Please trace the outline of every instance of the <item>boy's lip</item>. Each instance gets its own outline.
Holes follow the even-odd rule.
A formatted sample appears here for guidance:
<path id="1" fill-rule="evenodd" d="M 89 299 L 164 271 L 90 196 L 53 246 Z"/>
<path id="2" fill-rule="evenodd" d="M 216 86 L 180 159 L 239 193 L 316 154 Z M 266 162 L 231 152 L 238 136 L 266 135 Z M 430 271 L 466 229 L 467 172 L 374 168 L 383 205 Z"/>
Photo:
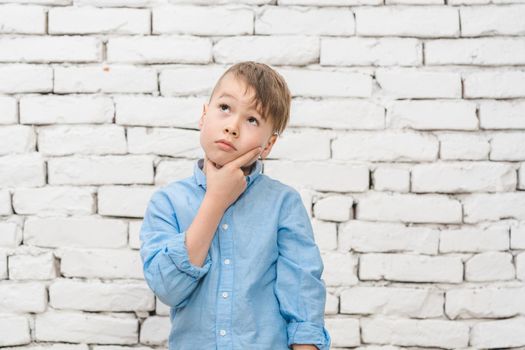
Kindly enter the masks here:
<path id="1" fill-rule="evenodd" d="M 236 149 L 233 144 L 225 139 L 219 139 L 221 140 L 217 140 L 216 143 L 220 142 L 228 145 L 234 149 L 235 151 Z"/>

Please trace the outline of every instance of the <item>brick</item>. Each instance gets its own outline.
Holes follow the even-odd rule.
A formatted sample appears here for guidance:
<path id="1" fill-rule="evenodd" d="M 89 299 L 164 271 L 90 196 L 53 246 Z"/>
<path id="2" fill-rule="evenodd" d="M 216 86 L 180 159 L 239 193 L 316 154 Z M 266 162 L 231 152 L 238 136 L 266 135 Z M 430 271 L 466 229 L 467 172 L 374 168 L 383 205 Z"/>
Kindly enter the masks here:
<path id="1" fill-rule="evenodd" d="M 521 222 L 519 222 L 514 225 L 510 226 L 510 248 L 513 249 L 525 249 L 525 223 Z"/>
<path id="2" fill-rule="evenodd" d="M 155 299 L 154 295 L 145 282 L 135 283 L 108 283 L 96 281 L 89 281 L 89 282 L 64 279 L 58 279 L 53 282 L 49 288 L 50 305 L 55 309 L 62 309 L 92 311 L 111 311 L 115 312 L 120 311 L 150 311 L 154 309 L 155 305 Z"/>
<path id="3" fill-rule="evenodd" d="M 310 36 L 291 36 L 283 35 L 281 36 L 246 36 L 232 37 L 221 39 L 213 45 L 213 61 L 222 64 L 228 63 L 229 64 L 244 60 L 252 60 L 262 62 L 271 65 L 305 65 L 319 62 L 320 43 L 318 38 Z"/>
<path id="4" fill-rule="evenodd" d="M 80 185 L 132 184 L 153 184 L 153 158 L 150 156 L 135 156 L 127 155 L 125 156 L 95 156 L 75 157 L 53 158 L 48 161 L 48 183 L 55 185 L 59 184 Z"/>
<path id="5" fill-rule="evenodd" d="M 358 259 L 356 255 L 350 253 L 328 252 L 321 252 L 324 268 L 323 272 L 321 277 L 327 286 L 348 286 L 357 284 L 359 281 L 356 274 Z"/>
<path id="6" fill-rule="evenodd" d="M 109 38 L 107 46 L 107 62 L 140 63 L 185 63 L 206 64 L 211 62 L 211 56 L 212 44 L 210 39 L 206 38 L 192 37 L 162 36 L 135 36 L 131 37 Z"/>
<path id="7" fill-rule="evenodd" d="M 374 252 L 407 252 L 436 255 L 438 251 L 439 237 L 439 231 L 434 229 L 422 227 L 405 227 L 404 225 L 392 223 L 379 223 L 353 220 L 343 224 L 339 227 L 338 244 L 338 249 L 342 251 L 351 251 L 363 253 Z"/>
<path id="8" fill-rule="evenodd" d="M 44 160 L 40 154 L 36 152 L 30 152 L 32 153 L 14 154 L 0 156 L 0 181 L 3 187 L 16 187 L 20 186 L 29 187 L 43 186 L 46 182 L 45 177 L 46 172 L 45 167 Z"/>
<path id="9" fill-rule="evenodd" d="M 159 187 L 149 186 L 132 187 L 126 186 L 101 186 L 98 191 L 98 204 L 97 202 L 98 214 L 106 216 L 122 216 L 127 217 L 142 218 L 146 210 L 149 201 L 153 192 L 157 190 Z"/>
<path id="10" fill-rule="evenodd" d="M 333 346 L 348 347 L 356 347 L 361 344 L 360 335 L 360 320 L 353 318 L 342 318 L 328 318 L 325 320 L 326 328 L 330 334 Z M 335 350 L 337 348 L 331 348 Z"/>
<path id="11" fill-rule="evenodd" d="M 0 33 L 7 34 L 15 33 L 20 34 L 45 34 L 46 26 L 46 13 L 44 7 L 36 6 L 24 6 L 16 4 L 7 4 L 5 5 L 0 5 Z M 24 18 L 24 21 L 19 19 Z"/>
<path id="12" fill-rule="evenodd" d="M 1 250 L 0 251 L 0 280 L 9 278 L 8 277 L 8 274 L 7 257 L 6 253 Z"/>
<path id="13" fill-rule="evenodd" d="M 15 248 L 22 243 L 22 231 L 21 229 L 22 223 L 10 222 L 0 222 L 0 247 L 4 247 Z M 9 203 L 10 208 L 10 197 L 8 197 Z M 6 212 L 6 214 L 12 214 L 7 212 Z M 0 209 L 0 215 L 2 212 Z"/>
<path id="14" fill-rule="evenodd" d="M 439 135 L 438 135 L 440 147 L 439 156 L 440 154 L 440 159 L 447 160 L 489 160 L 490 145 L 486 136 L 472 133 L 444 133 Z"/>
<path id="15" fill-rule="evenodd" d="M 181 67 L 161 69 L 160 71 L 159 78 L 160 92 L 162 96 L 206 95 L 210 95 L 213 87 L 227 67 L 215 65 L 209 66 L 199 66 Z M 202 103 L 206 102 L 201 99 Z M 199 110 L 202 111 L 202 106 Z"/>
<path id="16" fill-rule="evenodd" d="M 0 93 L 42 93 L 51 92 L 53 89 L 53 69 L 50 67 L 39 65 L 19 64 L 18 64 L 0 66 Z"/>
<path id="17" fill-rule="evenodd" d="M 408 254 L 381 253 L 369 253 L 360 256 L 359 265 L 359 278 L 362 280 L 380 280 L 410 282 L 462 283 L 463 278 L 463 265 L 460 257 L 450 256 L 435 256 Z"/>
<path id="18" fill-rule="evenodd" d="M 77 124 L 88 123 L 92 124 L 111 123 L 115 112 L 112 100 L 108 97 L 94 96 L 68 96 L 47 95 L 43 96 L 24 96 L 20 98 L 20 123 L 25 124 Z"/>
<path id="19" fill-rule="evenodd" d="M 471 346 L 485 348 L 498 348 L 517 347 L 525 345 L 525 333 L 518 331 L 525 327 L 525 317 L 516 317 L 511 319 L 507 319 L 490 321 L 481 321 L 472 325 L 470 341 Z"/>
<path id="20" fill-rule="evenodd" d="M 293 35 L 335 35 L 346 36 L 355 34 L 355 23 L 353 14 L 350 9 L 340 8 L 304 8 L 276 6 L 268 6 L 261 9 L 255 19 L 255 34 L 274 35 L 290 34 Z"/>
<path id="21" fill-rule="evenodd" d="M 478 130 L 479 128 L 476 113 L 476 104 L 472 102 L 460 101 L 448 101 L 444 100 L 440 101 L 424 100 L 412 100 L 408 101 L 393 101 L 387 111 L 386 122 L 387 127 L 397 129 L 404 129 L 409 128 L 419 130 L 434 130 L 438 129 L 457 130 Z"/>
<path id="22" fill-rule="evenodd" d="M 462 199 L 465 223 L 474 223 L 482 221 L 496 221 L 502 219 L 506 219 L 513 218 L 521 220 L 525 219 L 525 193 L 517 192 L 509 192 L 507 193 L 481 193 L 469 195 Z"/>
<path id="23" fill-rule="evenodd" d="M 326 298 L 325 315 L 334 315 L 338 314 L 339 306 L 339 298 L 335 295 L 328 289 L 327 293 L 326 294 Z"/>
<path id="24" fill-rule="evenodd" d="M 160 161 L 156 168 L 155 181 L 155 186 L 161 186 L 166 185 L 174 181 L 180 180 L 189 177 L 193 177 L 193 170 L 195 159 L 177 159 L 173 160 L 164 160 Z"/>
<path id="25" fill-rule="evenodd" d="M 12 280 L 51 280 L 57 277 L 58 275 L 53 252 L 41 252 L 39 253 L 21 254 L 13 255 L 8 258 L 9 272 L 9 278 Z"/>
<path id="26" fill-rule="evenodd" d="M 31 343 L 31 339 L 29 322 L 28 318 L 23 316 L 7 315 L 0 318 L 0 328 L 3 334 L 0 340 L 0 346 L 7 346 L 22 345 Z"/>
<path id="27" fill-rule="evenodd" d="M 190 157 L 196 157 L 202 152 L 200 147 L 199 138 L 200 133 L 192 130 L 180 129 L 157 128 L 151 129 L 149 128 L 131 127 L 127 129 L 128 152 L 132 154 L 149 154 Z"/>
<path id="28" fill-rule="evenodd" d="M 387 315 L 405 318 L 435 318 L 443 316 L 444 292 L 431 288 L 409 288 L 395 287 L 355 286 L 341 292 L 341 314 L 378 315 Z"/>
<path id="29" fill-rule="evenodd" d="M 171 326 L 169 317 L 164 317 L 152 316 L 145 319 L 141 327 L 140 342 L 141 343 L 149 345 L 161 345 L 166 343 L 168 339 L 170 332 Z"/>
<path id="30" fill-rule="evenodd" d="M 525 63 L 525 43 L 523 40 L 511 38 L 484 38 L 480 39 L 448 39 L 431 41 L 425 42 L 425 64 L 430 65 L 475 65 L 479 66 L 490 65 L 517 65 Z"/>
<path id="31" fill-rule="evenodd" d="M 525 129 L 525 118 L 522 117 L 525 115 L 525 101 L 516 101 L 513 100 L 509 101 L 479 101 L 479 108 L 480 128 L 485 129 Z"/>
<path id="32" fill-rule="evenodd" d="M 522 20 L 525 16 L 525 5 L 518 5 L 500 6 L 491 5 L 487 6 L 466 6 L 460 8 L 461 26 L 461 36 L 515 35 L 525 35 L 525 22 Z"/>
<path id="33" fill-rule="evenodd" d="M 122 220 L 102 218 L 94 216 L 79 216 L 66 218 L 56 217 L 43 218 L 33 217 L 28 217 L 24 224 L 24 244 L 29 245 L 54 248 L 65 247 L 94 248 L 124 248 L 127 244 L 127 223 Z"/>
<path id="34" fill-rule="evenodd" d="M 95 210 L 94 189 L 86 187 L 82 188 L 66 186 L 47 186 L 39 188 L 20 188 L 15 190 L 13 196 L 13 208 L 17 214 L 38 214 L 42 216 L 56 215 L 57 214 L 76 215 L 92 214 Z"/>
<path id="35" fill-rule="evenodd" d="M 11 126 L 0 126 L 0 155 L 3 155 L 13 153 L 18 153 L 35 152 L 36 140 L 36 135 L 34 130 L 32 127 L 19 125 L 15 125 Z"/>
<path id="36" fill-rule="evenodd" d="M 521 164 L 518 170 L 518 189 L 525 189 L 525 163 L 521 163 Z"/>
<path id="37" fill-rule="evenodd" d="M 97 126 L 89 125 L 81 126 L 52 126 L 39 128 L 38 138 L 39 152 L 43 154 L 57 156 L 80 154 L 95 154 L 99 155 L 114 154 L 125 154 L 127 151 L 126 137 L 124 128 L 114 125 L 101 125 Z"/>
<path id="38" fill-rule="evenodd" d="M 361 320 L 361 335 L 364 343 L 368 343 L 397 345 L 402 346 L 435 347 L 453 349 L 463 348 L 469 346 L 469 327 L 467 324 L 446 320 L 426 320 L 404 319 L 394 319 L 383 317 L 369 318 Z"/>
<path id="39" fill-rule="evenodd" d="M 339 160 L 385 161 L 432 161 L 436 159 L 438 154 L 438 142 L 434 135 L 392 130 L 394 131 L 373 132 L 359 131 L 343 134 L 336 138 L 332 143 L 332 158 Z"/>
<path id="40" fill-rule="evenodd" d="M 103 344 L 135 344 L 138 340 L 138 320 L 133 317 L 124 317 L 108 315 L 101 315 L 68 311 L 50 311 L 35 316 L 35 340 L 40 341 L 67 342 L 76 343 L 81 342 Z"/>
<path id="41" fill-rule="evenodd" d="M 401 192 L 405 193 L 410 191 L 410 171 L 406 169 L 384 166 L 380 166 L 373 171 L 372 175 L 372 179 L 373 189 L 377 191 L 386 191 Z"/>
<path id="42" fill-rule="evenodd" d="M 525 132 L 520 133 L 516 132 L 514 133 L 499 133 L 491 135 L 490 140 L 491 149 L 490 156 L 490 160 L 503 160 L 516 161 L 525 160 Z"/>
<path id="43" fill-rule="evenodd" d="M 318 220 L 314 218 L 310 221 L 313 229 L 314 237 L 315 241 L 321 251 L 334 251 L 337 247 L 337 228 L 335 223 Z"/>
<path id="44" fill-rule="evenodd" d="M 33 282 L 17 282 L 15 283 L 12 282 L 8 283 L 0 284 L 0 293 L 3 297 L 0 301 L 0 311 L 7 313 L 40 313 L 45 311 L 47 304 L 47 294 L 46 287 L 43 283 Z"/>
<path id="45" fill-rule="evenodd" d="M 141 245 L 140 238 L 140 232 L 142 224 L 142 220 L 129 220 L 129 247 L 133 249 L 140 249 Z"/>
<path id="46" fill-rule="evenodd" d="M 69 36 L 59 36 L 55 37 L 49 36 L 35 37 L 8 37 L 0 38 L 0 45 L 3 49 L 0 52 L 0 62 L 48 63 L 59 62 L 95 62 L 100 60 L 102 56 L 102 47 L 100 41 L 96 38 L 91 37 Z"/>
<path id="47" fill-rule="evenodd" d="M 305 187 L 319 191 L 325 191 L 344 192 L 348 191 L 365 192 L 369 187 L 369 172 L 367 167 L 362 165 L 343 164 L 343 163 L 313 161 L 305 162 L 281 161 L 265 160 L 265 173 L 274 178 L 284 182 L 292 186 Z M 331 173 L 330 178 L 323 178 L 321 174 Z"/>
<path id="48" fill-rule="evenodd" d="M 205 35 L 213 36 L 218 35 L 222 36 L 235 35 L 248 35 L 253 34 L 254 20 L 253 12 L 248 8 L 232 8 L 217 6 L 198 6 L 179 5 L 175 6 L 158 6 L 152 9 L 153 21 L 153 34 L 184 34 L 204 36 Z M 215 1 L 211 4 L 215 5 L 219 1 Z M 186 20 L 189 18 L 193 19 L 190 21 Z"/>
<path id="49" fill-rule="evenodd" d="M 10 191 L 0 189 L 0 215 L 8 215 L 12 214 L 11 198 L 11 194 Z"/>
<path id="50" fill-rule="evenodd" d="M 387 94 L 395 98 L 461 98 L 461 79 L 459 73 L 448 71 L 429 71 L 413 68 L 378 68 L 376 71 L 376 79 L 381 89 Z"/>
<path id="51" fill-rule="evenodd" d="M 4 125 L 15 124 L 18 122 L 18 102 L 15 98 L 7 96 L 0 96 L 0 125 Z"/>
<path id="52" fill-rule="evenodd" d="M 320 6 L 318 7 L 327 6 L 352 5 L 378 5 L 383 4 L 381 0 L 279 0 L 279 5 L 299 5 Z"/>
<path id="53" fill-rule="evenodd" d="M 474 72 L 466 73 L 464 79 L 464 98 L 510 98 L 525 97 L 525 71 L 515 70 L 495 70 Z"/>
<path id="54" fill-rule="evenodd" d="M 167 98 L 149 97 L 129 97 L 124 96 L 115 98 L 116 112 L 116 123 L 120 125 L 151 126 L 169 126 L 187 128 L 197 128 L 198 124 L 198 118 L 202 113 L 202 105 L 205 100 L 192 97 L 182 98 Z"/>
<path id="55" fill-rule="evenodd" d="M 516 172 L 513 166 L 507 164 L 492 162 L 446 162 L 427 164 L 417 164 L 412 169 L 412 192 L 419 193 L 428 193 L 432 192 L 449 193 L 474 192 L 501 192 L 512 191 L 516 188 L 517 180 Z"/>
<path id="56" fill-rule="evenodd" d="M 509 249 L 509 228 L 501 224 L 500 226 L 494 225 L 495 226 L 484 227 L 465 227 L 457 229 L 442 229 L 440 232 L 440 238 L 439 253 L 459 253 L 464 252 L 471 253 L 491 251 L 499 250 L 502 251 Z"/>
<path id="57" fill-rule="evenodd" d="M 319 100 L 300 98 L 299 99 L 293 98 L 291 105 L 291 113 L 289 123 L 289 127 L 309 127 L 339 129 L 364 129 L 373 130 L 384 129 L 385 121 L 385 108 L 376 103 L 360 99 L 339 99 L 341 98 Z M 319 115 L 324 115 L 320 119 Z"/>
<path id="58" fill-rule="evenodd" d="M 419 223 L 461 223 L 462 219 L 462 210 L 460 202 L 445 195 L 433 194 L 418 195 L 414 194 L 385 194 L 378 192 L 371 192 L 360 198 L 357 206 L 356 219 L 361 220 L 387 221 Z"/>
<path id="59" fill-rule="evenodd" d="M 475 255 L 465 262 L 465 281 L 479 282 L 498 281 L 511 280 L 515 278 L 515 269 L 512 263 L 512 254 L 505 252 L 483 252 Z"/>
<path id="60" fill-rule="evenodd" d="M 447 316 L 453 319 L 486 318 L 501 318 L 512 317 L 523 312 L 525 295 L 525 288 L 521 287 L 510 287 L 487 286 L 482 288 L 459 288 L 446 291 L 446 303 L 445 307 Z"/>
<path id="61" fill-rule="evenodd" d="M 64 248 L 59 253 L 61 260 L 61 274 L 65 277 L 101 278 L 116 279 L 124 279 L 128 278 L 139 279 L 143 279 L 142 265 L 139 252 L 135 250 L 121 249 L 88 249 Z"/>
<path id="62" fill-rule="evenodd" d="M 422 65 L 423 60 L 422 45 L 419 40 L 410 38 L 365 38 L 361 37 L 341 38 L 325 38 L 324 36 L 321 40 L 321 49 L 320 64 L 328 66 L 354 66 L 358 65 L 369 66 L 409 66 Z"/>
<path id="63" fill-rule="evenodd" d="M 271 158 L 295 160 L 329 160 L 331 155 L 330 148 L 332 139 L 336 137 L 334 133 L 321 130 L 307 130 L 295 131 L 292 129 L 288 129 L 283 133 L 273 147 L 270 156 Z"/>
<path id="64" fill-rule="evenodd" d="M 516 264 L 516 277 L 518 280 L 525 281 L 525 253 L 518 253 L 515 258 Z"/>
<path id="65" fill-rule="evenodd" d="M 285 79 L 289 88 L 293 93 L 293 97 L 371 97 L 373 83 L 371 75 L 357 72 L 337 71 L 312 70 L 308 69 L 288 69 L 280 69 L 279 72 Z"/>
<path id="66" fill-rule="evenodd" d="M 314 211 L 315 217 L 321 220 L 325 220 L 336 221 L 341 222 L 349 220 L 353 215 L 353 211 L 352 206 L 353 202 L 352 198 L 345 195 L 339 195 L 329 195 L 318 200 L 314 205 Z"/>
<path id="67" fill-rule="evenodd" d="M 360 7 L 355 9 L 356 21 L 356 33 L 360 36 L 402 36 L 425 37 L 457 37 L 459 34 L 459 14 L 457 9 L 451 7 L 439 6 L 389 6 L 385 7 Z"/>
<path id="68" fill-rule="evenodd" d="M 95 93 L 99 92 L 110 93 L 152 93 L 157 91 L 157 74 L 154 68 L 148 67 L 138 67 L 123 65 L 103 65 L 99 66 L 73 67 L 57 67 L 54 69 L 55 75 L 54 93 Z"/>
<path id="69" fill-rule="evenodd" d="M 90 6 L 82 6 L 78 7 L 74 7 L 50 8 L 48 15 L 48 34 L 146 34 L 150 34 L 150 11 L 145 9 L 129 9 L 115 8 L 103 9 Z"/>

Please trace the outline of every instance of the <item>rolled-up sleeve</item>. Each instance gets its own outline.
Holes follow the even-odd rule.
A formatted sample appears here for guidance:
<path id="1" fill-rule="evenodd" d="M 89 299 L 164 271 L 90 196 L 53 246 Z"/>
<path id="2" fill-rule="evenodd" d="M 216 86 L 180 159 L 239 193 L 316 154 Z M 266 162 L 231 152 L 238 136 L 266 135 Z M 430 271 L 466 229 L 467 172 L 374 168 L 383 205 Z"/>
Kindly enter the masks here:
<path id="1" fill-rule="evenodd" d="M 212 262 L 209 252 L 202 267 L 196 266 L 190 262 L 187 247 L 185 243 L 186 231 L 180 232 L 176 214 L 167 193 L 161 188 L 153 194 L 148 204 L 141 227 L 140 234 L 141 247 L 140 252 L 145 280 L 156 296 L 165 304 L 176 308 L 183 307 L 187 302 L 191 294 L 197 286 L 199 281 L 209 270 Z"/>
<path id="2" fill-rule="evenodd" d="M 321 277 L 324 267 L 319 249 L 315 242 L 310 219 L 298 192 L 294 190 L 285 196 L 279 218 L 278 245 L 279 254 L 276 265 L 277 273 L 275 287 L 275 293 L 278 299 L 281 313 L 287 322 L 288 346 L 295 344 L 312 344 L 321 350 L 328 350 L 331 343 L 331 338 L 324 324 L 324 313 L 326 298 L 326 291 L 325 284 Z"/>

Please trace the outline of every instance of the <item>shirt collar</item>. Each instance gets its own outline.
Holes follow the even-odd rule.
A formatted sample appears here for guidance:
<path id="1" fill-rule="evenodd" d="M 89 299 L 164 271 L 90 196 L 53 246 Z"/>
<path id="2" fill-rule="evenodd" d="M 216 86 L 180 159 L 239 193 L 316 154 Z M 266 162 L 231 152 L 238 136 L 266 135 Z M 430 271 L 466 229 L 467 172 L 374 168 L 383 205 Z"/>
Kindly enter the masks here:
<path id="1" fill-rule="evenodd" d="M 199 185 L 206 189 L 206 176 L 202 170 L 204 162 L 204 158 L 199 158 L 194 164 L 194 179 L 197 185 Z M 251 171 L 249 175 L 246 175 L 247 187 L 262 173 L 263 165 L 261 160 L 257 159 L 253 166 Z"/>

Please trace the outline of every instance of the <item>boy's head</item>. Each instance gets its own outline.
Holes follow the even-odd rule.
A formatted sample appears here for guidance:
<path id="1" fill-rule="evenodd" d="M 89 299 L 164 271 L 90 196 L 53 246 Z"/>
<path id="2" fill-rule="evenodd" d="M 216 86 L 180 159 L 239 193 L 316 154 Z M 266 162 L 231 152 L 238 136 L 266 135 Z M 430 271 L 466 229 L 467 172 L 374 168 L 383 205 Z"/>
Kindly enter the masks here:
<path id="1" fill-rule="evenodd" d="M 235 64 L 225 71 L 216 84 L 212 91 L 209 102 L 204 104 L 203 113 L 199 121 L 199 126 L 201 130 L 200 139 L 201 145 L 208 159 L 221 166 L 258 146 L 263 146 L 261 158 L 266 158 L 270 152 L 278 136 L 282 134 L 288 123 L 290 112 L 291 94 L 283 77 L 266 64 L 250 61 Z M 216 141 L 224 139 L 233 144 L 234 148 L 228 149 Z"/>

